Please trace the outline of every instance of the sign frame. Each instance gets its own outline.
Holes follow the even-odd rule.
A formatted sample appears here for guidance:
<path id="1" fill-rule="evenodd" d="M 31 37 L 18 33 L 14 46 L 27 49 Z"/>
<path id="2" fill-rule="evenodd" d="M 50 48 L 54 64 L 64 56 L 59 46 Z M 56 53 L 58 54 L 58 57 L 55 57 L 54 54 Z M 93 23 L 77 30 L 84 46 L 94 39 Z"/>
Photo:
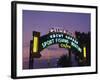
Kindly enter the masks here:
<path id="1" fill-rule="evenodd" d="M 33 2 L 16 1 L 12 1 L 11 4 L 11 78 L 15 79 L 26 78 L 33 78 L 42 77 L 46 77 L 61 76 L 76 75 L 91 74 L 97 74 L 98 70 L 98 63 L 97 58 L 98 60 L 97 55 L 98 57 L 97 52 L 97 48 L 98 50 L 97 43 L 98 45 L 97 41 L 98 43 L 97 39 L 98 29 L 97 27 L 98 21 L 97 17 L 98 19 L 98 7 L 96 6 L 80 5 L 65 4 L 49 3 Z M 66 8 L 67 7 L 78 8 L 82 9 L 81 8 L 92 10 L 91 9 L 95 10 L 94 13 L 95 11 L 94 15 L 95 13 L 95 27 L 94 25 L 95 29 L 95 36 L 94 34 L 95 38 L 95 41 L 93 42 L 95 45 L 95 49 L 94 47 L 95 53 L 94 52 L 95 56 L 95 64 L 93 72 L 92 70 L 89 72 L 81 72 L 67 73 L 63 73 L 55 74 L 57 73 L 51 74 L 35 75 L 34 74 L 28 75 L 23 75 L 23 76 L 19 74 L 18 76 L 18 72 L 21 72 L 19 71 L 18 70 L 18 66 L 20 65 L 17 65 L 18 59 L 18 54 L 17 56 L 18 52 L 18 44 L 17 46 L 18 42 L 18 35 L 17 31 L 18 31 L 17 29 L 19 24 L 17 23 L 18 15 L 17 17 L 18 13 L 17 15 L 18 8 L 18 4 L 19 6 L 20 4 L 24 6 L 25 5 L 32 5 L 30 6 L 34 5 L 39 6 L 39 5 L 43 6 L 58 7 L 62 7 Z"/>

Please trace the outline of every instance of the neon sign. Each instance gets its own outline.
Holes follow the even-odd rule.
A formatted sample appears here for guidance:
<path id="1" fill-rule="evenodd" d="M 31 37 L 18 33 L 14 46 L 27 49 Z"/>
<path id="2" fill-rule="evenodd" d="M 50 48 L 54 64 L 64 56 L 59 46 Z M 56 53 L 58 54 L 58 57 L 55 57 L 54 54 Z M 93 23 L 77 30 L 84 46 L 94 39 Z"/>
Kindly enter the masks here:
<path id="1" fill-rule="evenodd" d="M 71 46 L 67 44 L 60 44 L 59 46 L 62 48 L 69 48 L 70 50 Z"/>
<path id="2" fill-rule="evenodd" d="M 76 37 L 74 33 L 70 32 L 67 30 L 57 27 L 58 28 L 51 28 L 49 31 L 49 33 L 57 33 L 55 32 L 59 33 L 57 32 L 67 34 L 73 36 L 71 37 Z"/>
<path id="3" fill-rule="evenodd" d="M 44 49 L 44 48 L 47 48 L 49 46 L 54 44 L 58 44 L 61 45 L 60 47 L 63 47 L 63 48 L 76 48 L 79 52 L 82 52 L 82 49 L 79 47 L 79 42 L 77 41 L 77 39 L 75 39 L 74 37 L 71 37 L 70 35 L 64 33 L 61 33 L 61 32 L 53 32 L 53 33 L 49 33 L 49 34 L 45 35 L 44 36 L 40 37 L 40 47 L 42 48 L 40 50 Z M 64 44 L 62 45 L 62 44 Z M 66 46 L 65 46 L 66 45 Z"/>
<path id="4" fill-rule="evenodd" d="M 53 32 L 51 32 L 45 35 L 41 36 L 40 37 L 40 32 L 38 32 L 34 31 L 33 34 L 33 41 L 32 48 L 32 52 L 35 53 L 34 56 L 37 52 L 38 53 L 49 46 L 54 44 L 58 44 L 60 48 L 64 48 L 73 49 L 71 50 L 75 49 L 81 53 L 82 51 L 82 50 L 78 41 L 76 38 L 70 35 L 60 31 L 59 33 L 59 31 Z M 86 53 L 85 48 L 84 50 L 84 56 Z"/>

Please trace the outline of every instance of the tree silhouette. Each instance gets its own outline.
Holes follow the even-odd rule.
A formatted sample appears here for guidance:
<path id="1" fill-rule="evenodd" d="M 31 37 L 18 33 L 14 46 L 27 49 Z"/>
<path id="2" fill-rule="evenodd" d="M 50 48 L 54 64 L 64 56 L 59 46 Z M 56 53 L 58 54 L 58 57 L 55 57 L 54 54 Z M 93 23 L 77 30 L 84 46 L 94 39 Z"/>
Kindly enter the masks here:
<path id="1" fill-rule="evenodd" d="M 79 45 L 83 48 L 85 46 L 87 51 L 85 52 L 87 52 L 86 56 L 87 56 L 84 64 L 84 61 L 83 54 L 79 54 L 79 57 L 82 61 L 83 59 L 83 62 L 79 62 L 80 65 L 84 66 L 88 65 L 87 66 L 91 65 L 91 56 L 90 58 L 91 54 L 91 33 L 90 32 L 86 33 L 82 32 L 84 33 L 77 32 L 76 30 L 75 35 L 76 33 L 76 37 L 80 44 Z"/>
<path id="2" fill-rule="evenodd" d="M 57 63 L 57 66 L 60 67 L 70 67 L 71 62 L 70 61 L 69 57 L 66 55 L 62 55 L 59 59 Z"/>

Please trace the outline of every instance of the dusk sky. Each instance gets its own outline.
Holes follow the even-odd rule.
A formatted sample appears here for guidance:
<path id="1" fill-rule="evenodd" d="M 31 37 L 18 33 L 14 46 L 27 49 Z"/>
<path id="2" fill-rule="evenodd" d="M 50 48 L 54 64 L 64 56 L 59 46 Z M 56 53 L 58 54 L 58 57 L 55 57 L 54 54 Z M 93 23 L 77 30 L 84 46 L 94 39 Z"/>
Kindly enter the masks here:
<path id="1" fill-rule="evenodd" d="M 91 24 L 90 26 L 91 15 L 86 13 L 77 13 L 61 12 L 55 12 L 39 11 L 23 10 L 23 61 L 26 61 L 29 57 L 29 45 L 30 41 L 32 38 L 32 31 L 37 31 L 41 32 L 41 36 L 46 34 L 47 32 L 48 34 L 49 29 L 53 27 L 57 27 L 62 28 L 69 31 L 70 32 L 76 32 L 74 31 L 84 32 L 86 33 L 90 31 L 90 28 Z M 66 51 L 67 50 L 63 49 L 57 48 L 57 47 L 57 45 L 52 45 L 54 46 L 51 46 L 48 48 L 52 47 L 57 49 L 57 50 L 53 50 L 45 49 L 40 53 L 44 56 L 40 59 L 48 58 L 48 54 L 46 53 L 50 53 L 49 56 L 55 57 L 60 56 L 60 55 L 65 53 Z M 57 52 L 57 56 L 56 54 Z"/>

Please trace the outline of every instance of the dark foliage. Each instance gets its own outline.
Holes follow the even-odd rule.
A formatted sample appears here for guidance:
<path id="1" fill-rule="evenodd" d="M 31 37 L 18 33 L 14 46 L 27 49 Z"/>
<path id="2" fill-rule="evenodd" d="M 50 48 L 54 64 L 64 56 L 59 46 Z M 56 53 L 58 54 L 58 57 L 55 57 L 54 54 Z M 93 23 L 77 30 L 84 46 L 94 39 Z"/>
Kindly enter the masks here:
<path id="1" fill-rule="evenodd" d="M 70 67 L 71 62 L 70 61 L 69 57 L 66 55 L 62 55 L 59 59 L 57 63 L 57 66 L 60 67 Z"/>

